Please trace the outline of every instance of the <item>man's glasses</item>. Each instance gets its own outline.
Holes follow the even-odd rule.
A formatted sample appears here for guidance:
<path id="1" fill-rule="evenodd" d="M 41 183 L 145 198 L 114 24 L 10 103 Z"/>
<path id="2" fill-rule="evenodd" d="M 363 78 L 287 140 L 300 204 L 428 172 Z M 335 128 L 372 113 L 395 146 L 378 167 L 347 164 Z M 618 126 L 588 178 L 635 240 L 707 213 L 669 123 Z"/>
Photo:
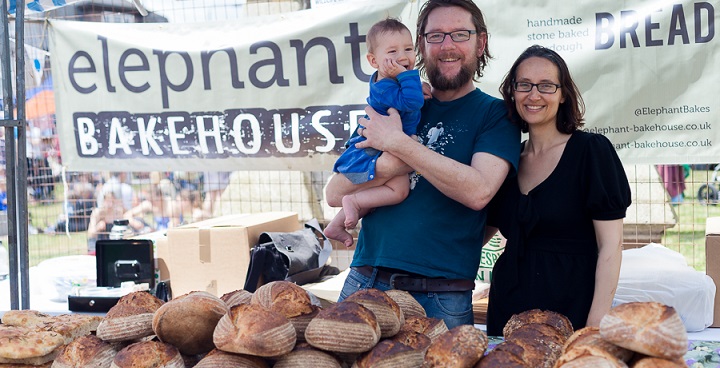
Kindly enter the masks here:
<path id="1" fill-rule="evenodd" d="M 424 34 L 425 40 L 429 43 L 442 43 L 448 34 L 454 42 L 464 42 L 470 40 L 470 35 L 478 33 L 474 30 L 457 30 L 459 31 L 447 32 L 429 32 Z"/>
<path id="2" fill-rule="evenodd" d="M 530 92 L 534 86 L 537 88 L 538 92 L 545 94 L 553 94 L 562 86 L 557 84 L 549 83 L 541 83 L 537 84 L 525 82 L 514 82 L 513 87 L 516 92 Z"/>

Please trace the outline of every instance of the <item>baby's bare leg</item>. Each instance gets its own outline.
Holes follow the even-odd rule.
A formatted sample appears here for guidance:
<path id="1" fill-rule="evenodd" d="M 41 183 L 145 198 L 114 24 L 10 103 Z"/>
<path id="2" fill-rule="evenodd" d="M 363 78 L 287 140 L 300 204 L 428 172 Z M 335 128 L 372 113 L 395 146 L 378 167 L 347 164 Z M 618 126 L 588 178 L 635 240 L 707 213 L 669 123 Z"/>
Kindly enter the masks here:
<path id="1" fill-rule="evenodd" d="M 389 180 L 383 185 L 376 187 L 363 190 L 354 194 L 344 196 L 342 200 L 345 217 L 344 225 L 346 229 L 354 229 L 357 225 L 359 219 L 367 214 L 372 209 L 378 207 L 397 204 L 403 201 L 407 196 L 409 192 L 409 180 L 407 175 L 400 175 Z"/>

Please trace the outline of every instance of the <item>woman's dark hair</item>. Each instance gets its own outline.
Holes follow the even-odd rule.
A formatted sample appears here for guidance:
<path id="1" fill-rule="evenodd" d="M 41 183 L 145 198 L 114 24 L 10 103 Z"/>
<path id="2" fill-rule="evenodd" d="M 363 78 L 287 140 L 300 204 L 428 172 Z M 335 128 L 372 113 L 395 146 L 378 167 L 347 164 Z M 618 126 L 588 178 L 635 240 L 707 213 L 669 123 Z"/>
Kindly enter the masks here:
<path id="1" fill-rule="evenodd" d="M 500 88 L 500 92 L 509 111 L 510 120 L 519 125 L 523 133 L 528 131 L 528 126 L 527 122 L 523 121 L 516 108 L 513 93 L 513 85 L 515 81 L 518 66 L 524 61 L 532 57 L 538 57 L 548 60 L 554 64 L 558 69 L 560 87 L 559 91 L 565 99 L 559 106 L 556 122 L 557 130 L 563 133 L 569 134 L 583 126 L 585 107 L 584 102 L 577 87 L 572 79 L 570 72 L 567 65 L 560 55 L 554 51 L 545 47 L 537 45 L 534 45 L 529 47 L 518 57 L 505 77 Z"/>
<path id="2" fill-rule="evenodd" d="M 434 9 L 444 7 L 458 7 L 462 8 L 470 13 L 472 18 L 473 24 L 477 32 L 476 37 L 483 33 L 487 33 L 487 26 L 484 20 L 483 14 L 476 4 L 471 0 L 429 0 L 424 3 L 420 9 L 417 21 L 417 34 L 416 51 L 417 57 L 416 66 L 421 73 L 425 74 L 425 66 L 421 48 L 423 35 L 427 24 L 427 19 L 429 15 Z M 475 71 L 476 78 L 475 79 L 482 77 L 484 68 L 492 57 L 489 50 L 487 41 L 482 55 L 478 59 Z"/>

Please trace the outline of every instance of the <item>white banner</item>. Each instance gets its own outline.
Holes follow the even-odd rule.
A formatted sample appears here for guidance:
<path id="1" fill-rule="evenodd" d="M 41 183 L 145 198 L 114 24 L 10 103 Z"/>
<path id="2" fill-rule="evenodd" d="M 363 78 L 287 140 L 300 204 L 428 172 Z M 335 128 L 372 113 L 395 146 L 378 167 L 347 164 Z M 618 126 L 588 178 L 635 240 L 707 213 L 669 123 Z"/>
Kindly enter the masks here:
<path id="1" fill-rule="evenodd" d="M 413 32 L 419 5 L 415 0 L 351 1 L 273 16 L 245 18 L 242 22 L 169 24 L 116 24 L 83 22 L 51 21 L 50 49 L 63 163 L 71 170 L 225 170 L 329 170 L 363 112 L 371 68 L 366 62 L 364 36 L 373 23 L 389 15 L 401 18 Z M 720 63 L 716 35 L 717 6 L 709 2 L 643 0 L 598 2 L 583 0 L 571 3 L 556 1 L 478 0 L 490 30 L 489 47 L 493 57 L 478 87 L 497 97 L 499 82 L 519 54 L 529 45 L 540 44 L 556 49 L 566 60 L 587 104 L 586 129 L 609 136 L 625 164 L 717 162 L 720 157 L 720 79 L 714 69 Z"/>
<path id="2" fill-rule="evenodd" d="M 373 71 L 366 61 L 365 34 L 371 25 L 391 14 L 404 19 L 413 28 L 417 5 L 404 1 L 372 1 L 349 6 L 295 12 L 272 16 L 247 18 L 240 22 L 222 22 L 179 24 L 119 24 L 59 21 L 51 21 L 51 59 L 57 106 L 56 111 L 63 163 L 71 170 L 195 171 L 224 170 L 329 170 L 364 112 L 369 78 Z"/>

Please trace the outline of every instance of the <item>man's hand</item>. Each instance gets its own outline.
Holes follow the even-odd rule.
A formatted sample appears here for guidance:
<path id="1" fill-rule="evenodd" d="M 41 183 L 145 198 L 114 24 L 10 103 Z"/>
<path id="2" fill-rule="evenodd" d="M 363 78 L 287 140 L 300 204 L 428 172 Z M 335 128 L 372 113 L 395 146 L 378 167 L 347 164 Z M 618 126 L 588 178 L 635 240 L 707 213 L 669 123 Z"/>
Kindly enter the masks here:
<path id="1" fill-rule="evenodd" d="M 355 144 L 357 148 L 367 148 L 371 147 L 383 151 L 392 152 L 392 148 L 400 139 L 410 139 L 402 130 L 402 125 L 400 116 L 397 110 L 393 108 L 388 109 L 388 116 L 381 115 L 375 111 L 372 107 L 368 106 L 365 111 L 369 119 L 363 118 L 359 119 L 359 124 L 363 126 L 358 133 L 366 138 L 366 140 Z"/>

